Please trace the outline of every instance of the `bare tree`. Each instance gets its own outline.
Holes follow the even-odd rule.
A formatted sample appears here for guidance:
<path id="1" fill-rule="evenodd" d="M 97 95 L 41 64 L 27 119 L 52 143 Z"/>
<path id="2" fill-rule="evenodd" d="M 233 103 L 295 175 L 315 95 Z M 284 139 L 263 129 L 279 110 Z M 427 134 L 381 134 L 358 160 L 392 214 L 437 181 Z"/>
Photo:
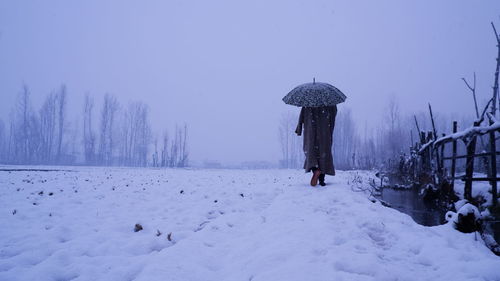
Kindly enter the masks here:
<path id="1" fill-rule="evenodd" d="M 290 123 L 290 119 L 289 115 L 291 115 L 291 112 L 286 112 L 288 113 L 283 113 L 281 119 L 279 127 L 279 140 L 282 152 L 282 158 L 280 166 L 283 168 L 290 168 L 289 144 L 290 140 L 290 132 L 293 131 Z"/>
<path id="2" fill-rule="evenodd" d="M 493 97 L 492 108 L 491 112 L 495 117 L 496 115 L 497 107 L 497 103 L 499 87 L 498 80 L 499 80 L 500 60 L 500 37 L 495 27 L 495 26 L 492 21 L 491 23 L 492 27 L 495 34 L 495 37 L 497 45 L 497 50 L 498 52 L 496 60 L 496 66 L 494 82 L 493 91 Z M 500 104 L 499 106 L 500 109 Z M 500 103 L 500 99 L 499 102 Z"/>
<path id="3" fill-rule="evenodd" d="M 28 135 L 29 151 L 28 156 L 29 154 L 30 159 L 28 163 L 35 164 L 39 164 L 45 161 L 41 157 L 42 153 L 41 152 L 41 137 L 40 139 L 41 134 L 40 123 L 37 115 L 33 112 L 29 116 L 29 126 L 30 130 Z"/>
<path id="4" fill-rule="evenodd" d="M 146 166 L 149 146 L 151 143 L 151 130 L 149 122 L 149 110 L 147 105 L 141 102 L 134 102 L 129 104 L 128 108 L 124 113 L 124 122 L 121 133 L 122 142 L 120 156 L 121 161 L 123 165 L 142 166 Z"/>
<path id="5" fill-rule="evenodd" d="M 7 148 L 8 148 L 7 134 L 5 126 L 4 121 L 0 119 L 0 163 L 6 163 L 8 158 L 8 152 Z"/>
<path id="6" fill-rule="evenodd" d="M 30 122 L 31 117 L 33 114 L 30 102 L 30 92 L 27 85 L 23 84 L 22 90 L 19 94 L 16 106 L 11 118 L 11 131 L 10 144 L 12 148 L 12 153 L 11 158 L 14 163 L 30 163 L 31 159 L 30 150 L 31 145 L 30 140 L 31 131 Z"/>
<path id="7" fill-rule="evenodd" d="M 83 151 L 81 144 L 81 137 L 82 139 L 81 132 L 81 123 L 80 116 L 76 115 L 75 114 L 73 122 L 67 122 L 66 127 L 66 138 L 65 145 L 63 151 L 65 152 L 63 160 L 60 164 L 68 165 L 73 164 L 78 161 L 79 156 Z"/>
<path id="8" fill-rule="evenodd" d="M 168 150 L 169 152 L 168 145 L 168 133 L 166 129 L 163 134 L 162 142 L 161 161 L 161 166 L 163 167 L 167 167 L 169 162 L 169 157 Z"/>
<path id="9" fill-rule="evenodd" d="M 175 167 L 177 163 L 179 149 L 178 144 L 178 131 L 176 126 L 174 137 L 170 147 L 170 150 L 169 167 Z"/>
<path id="10" fill-rule="evenodd" d="M 99 156 L 100 164 L 107 165 L 113 164 L 113 157 L 114 143 L 113 139 L 114 127 L 114 121 L 116 113 L 119 108 L 118 102 L 115 97 L 107 93 L 104 97 L 104 102 L 103 107 L 101 113 L 101 119 L 99 151 Z"/>
<path id="11" fill-rule="evenodd" d="M 280 167 L 285 168 L 300 168 L 303 164 L 304 159 L 304 155 L 301 144 L 302 142 L 302 137 L 297 136 L 294 132 L 298 121 L 298 114 L 291 111 L 289 111 L 282 114 L 279 125 L 278 131 L 278 135 L 282 153 L 282 158 L 280 162 Z"/>
<path id="12" fill-rule="evenodd" d="M 168 132 L 165 129 L 163 136 L 163 140 L 161 156 L 161 165 L 167 167 L 184 167 L 188 166 L 189 156 L 187 134 L 188 128 L 186 123 L 183 127 L 176 126 L 174 131 L 174 135 L 173 140 L 169 142 Z"/>
<path id="13" fill-rule="evenodd" d="M 189 154 L 187 148 L 187 125 L 185 124 L 183 128 L 183 129 L 178 128 L 179 134 L 179 156 L 178 167 L 183 167 L 187 166 L 188 162 L 188 156 Z"/>
<path id="14" fill-rule="evenodd" d="M 355 122 L 352 118 L 352 114 L 350 109 L 339 110 L 339 112 L 337 115 L 335 125 L 333 145 L 332 149 L 334 160 L 335 166 L 340 169 L 351 169 L 355 167 L 356 163 L 356 156 L 359 144 L 359 137 L 357 133 Z"/>
<path id="15" fill-rule="evenodd" d="M 95 160 L 94 158 L 95 152 L 95 134 L 92 127 L 92 115 L 94 104 L 93 97 L 92 99 L 88 93 L 85 95 L 84 106 L 83 118 L 84 124 L 83 140 L 84 146 L 84 155 L 86 164 L 93 164 Z"/>
<path id="16" fill-rule="evenodd" d="M 362 169 L 371 169 L 377 166 L 377 152 L 375 144 L 375 140 L 372 134 L 368 133 L 368 129 L 365 123 L 365 127 L 364 138 L 360 143 L 357 152 L 358 157 L 354 167 Z"/>
<path id="17" fill-rule="evenodd" d="M 10 115 L 9 132 L 8 142 L 7 147 L 8 153 L 7 157 L 7 161 L 10 163 L 15 163 L 14 161 L 16 153 L 17 148 L 16 137 L 16 128 L 15 115 L 13 110 Z"/>
<path id="18" fill-rule="evenodd" d="M 30 127 L 29 124 L 30 124 L 29 120 L 31 115 L 30 100 L 30 94 L 27 85 L 23 85 L 23 90 L 21 94 L 19 106 L 21 118 L 21 129 L 20 127 L 22 150 L 22 160 L 28 162 L 30 161 L 29 148 L 30 143 L 29 142 Z"/>
<path id="19" fill-rule="evenodd" d="M 44 102 L 40 110 L 40 124 L 41 146 L 41 156 L 45 163 L 50 163 L 54 160 L 53 149 L 55 145 L 55 141 L 56 115 L 56 105 L 57 99 L 55 94 L 51 93 L 46 97 Z"/>
<path id="20" fill-rule="evenodd" d="M 147 159 L 149 147 L 151 143 L 151 136 L 152 136 L 150 123 L 149 122 L 149 107 L 143 103 L 139 110 L 138 119 L 139 117 L 138 126 L 138 133 L 139 131 L 138 137 L 137 160 L 138 158 L 137 164 L 140 166 L 147 166 Z"/>
<path id="21" fill-rule="evenodd" d="M 388 147 L 390 150 L 389 158 L 397 158 L 401 150 L 402 134 L 401 129 L 401 125 L 400 121 L 401 119 L 399 105 L 393 96 L 389 101 L 386 111 L 386 118 L 388 122 L 388 126 L 387 143 Z"/>
<path id="22" fill-rule="evenodd" d="M 57 148 L 57 161 L 61 161 L 62 146 L 63 138 L 65 123 L 65 118 L 66 96 L 66 85 L 62 84 L 59 92 L 57 96 L 58 124 Z"/>
<path id="23" fill-rule="evenodd" d="M 470 85 L 465 78 L 462 78 L 467 87 L 471 92 L 473 97 L 475 107 L 476 117 L 479 118 L 479 113 L 476 96 L 476 74 L 474 71 L 473 76 L 473 86 Z"/>
<path id="24" fill-rule="evenodd" d="M 158 167 L 159 165 L 159 161 L 158 144 L 158 137 L 155 133 L 154 140 L 154 151 L 152 157 L 153 167 Z"/>

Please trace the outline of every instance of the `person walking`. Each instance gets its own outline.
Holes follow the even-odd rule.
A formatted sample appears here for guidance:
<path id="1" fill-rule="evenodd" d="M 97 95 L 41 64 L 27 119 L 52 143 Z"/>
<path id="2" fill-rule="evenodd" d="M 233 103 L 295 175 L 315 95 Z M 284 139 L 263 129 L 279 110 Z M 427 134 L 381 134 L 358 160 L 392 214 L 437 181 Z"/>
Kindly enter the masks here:
<path id="1" fill-rule="evenodd" d="M 305 155 L 305 159 L 304 168 L 307 173 L 312 171 L 313 173 L 310 184 L 315 187 L 319 180 L 320 186 L 325 186 L 325 175 L 335 175 L 335 171 L 332 153 L 333 135 L 335 124 L 335 120 L 337 113 L 337 104 L 345 102 L 347 97 L 336 87 L 328 83 L 316 82 L 313 77 L 313 82 L 302 84 L 294 88 L 282 99 L 284 103 L 296 106 L 301 107 L 298 124 L 295 133 L 300 136 L 303 132 L 303 148 Z"/>
<path id="2" fill-rule="evenodd" d="M 311 186 L 315 186 L 319 183 L 321 186 L 325 186 L 325 174 L 335 176 L 335 171 L 332 154 L 333 134 L 337 109 L 337 105 L 332 106 L 314 107 L 302 107 L 299 117 L 298 123 L 295 132 L 300 137 L 303 131 L 303 150 L 305 154 L 305 159 L 304 168 L 307 173 L 312 171 L 312 177 L 310 182 Z"/>

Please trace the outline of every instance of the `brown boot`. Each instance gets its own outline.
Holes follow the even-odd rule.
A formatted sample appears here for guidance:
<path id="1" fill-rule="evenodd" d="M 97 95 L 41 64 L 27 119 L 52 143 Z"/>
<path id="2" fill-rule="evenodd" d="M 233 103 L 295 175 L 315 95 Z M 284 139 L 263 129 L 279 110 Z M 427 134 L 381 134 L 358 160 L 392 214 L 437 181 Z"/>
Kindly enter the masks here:
<path id="1" fill-rule="evenodd" d="M 317 169 L 313 169 L 313 173 L 310 184 L 312 185 L 310 186 L 316 186 L 318 182 L 319 176 L 321 175 L 321 171 L 320 170 L 316 168 Z"/>

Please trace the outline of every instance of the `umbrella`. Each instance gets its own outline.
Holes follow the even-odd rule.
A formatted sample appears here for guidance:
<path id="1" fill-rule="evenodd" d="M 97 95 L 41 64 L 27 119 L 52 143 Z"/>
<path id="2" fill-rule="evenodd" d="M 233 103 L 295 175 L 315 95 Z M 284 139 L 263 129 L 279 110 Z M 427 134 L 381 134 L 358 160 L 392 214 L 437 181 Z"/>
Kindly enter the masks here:
<path id="1" fill-rule="evenodd" d="M 301 107 L 313 107 L 332 106 L 341 103 L 345 101 L 346 97 L 340 90 L 330 84 L 317 82 L 313 78 L 313 83 L 307 83 L 300 85 L 296 87 L 285 96 L 282 100 L 287 104 L 293 105 Z"/>

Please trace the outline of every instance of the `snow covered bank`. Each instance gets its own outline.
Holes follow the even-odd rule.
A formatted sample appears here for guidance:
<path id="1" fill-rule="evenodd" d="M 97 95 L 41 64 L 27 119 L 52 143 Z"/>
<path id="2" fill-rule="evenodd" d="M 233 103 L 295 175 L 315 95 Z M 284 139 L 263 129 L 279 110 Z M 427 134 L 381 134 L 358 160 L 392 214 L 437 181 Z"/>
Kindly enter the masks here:
<path id="1" fill-rule="evenodd" d="M 459 233 L 450 226 L 424 227 L 417 224 L 407 215 L 371 202 L 361 193 L 352 192 L 348 184 L 352 172 L 341 172 L 325 187 L 313 188 L 307 185 L 309 177 L 300 170 L 164 170 L 117 168 L 71 168 L 67 171 L 32 171 L 0 172 L 0 280 L 326 280 L 500 280 L 500 259 L 491 253 L 475 235 Z M 134 233 L 135 223 L 141 224 L 144 229 Z"/>

